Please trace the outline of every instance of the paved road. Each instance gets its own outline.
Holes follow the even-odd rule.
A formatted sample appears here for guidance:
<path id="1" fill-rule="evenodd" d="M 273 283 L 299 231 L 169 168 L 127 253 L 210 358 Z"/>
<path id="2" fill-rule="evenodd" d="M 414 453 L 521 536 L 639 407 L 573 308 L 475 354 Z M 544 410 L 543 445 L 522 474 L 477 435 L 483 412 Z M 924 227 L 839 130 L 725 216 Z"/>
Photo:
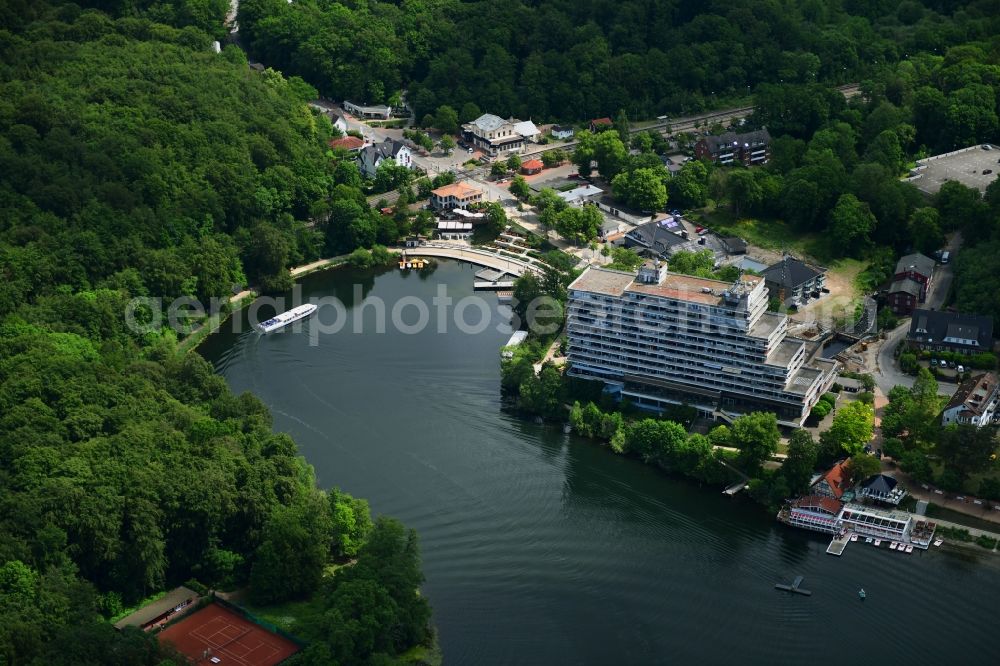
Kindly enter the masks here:
<path id="1" fill-rule="evenodd" d="M 902 372 L 892 353 L 899 343 L 905 338 L 910 326 L 910 318 L 901 319 L 899 327 L 889 333 L 878 352 L 877 361 L 877 371 L 873 374 L 877 384 L 885 395 L 896 385 L 912 387 L 915 378 Z M 936 267 L 927 299 L 924 307 L 932 309 L 941 309 L 948 295 L 953 279 L 952 264 L 944 264 Z M 954 254 L 961 247 L 963 239 L 959 233 L 955 233 L 949 239 L 945 249 Z M 954 392 L 954 385 L 942 383 L 940 394 L 951 396 Z"/>

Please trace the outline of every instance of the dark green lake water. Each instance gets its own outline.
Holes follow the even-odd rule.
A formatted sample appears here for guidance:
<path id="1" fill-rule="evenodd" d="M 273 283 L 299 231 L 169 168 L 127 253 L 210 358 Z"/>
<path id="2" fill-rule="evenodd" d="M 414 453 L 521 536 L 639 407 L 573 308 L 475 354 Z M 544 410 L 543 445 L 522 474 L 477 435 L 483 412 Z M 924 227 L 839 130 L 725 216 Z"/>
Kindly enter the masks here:
<path id="1" fill-rule="evenodd" d="M 937 550 L 908 556 L 854 542 L 840 559 L 826 554 L 827 538 L 783 527 L 760 508 L 616 456 L 596 444 L 505 414 L 500 405 L 498 351 L 508 336 L 491 328 L 477 335 L 449 332 L 353 334 L 351 325 L 310 345 L 311 319 L 301 329 L 263 337 L 253 332 L 233 333 L 231 322 L 200 349 L 237 392 L 252 391 L 272 408 L 276 429 L 292 434 L 324 487 L 336 486 L 370 500 L 374 513 L 394 515 L 420 532 L 428 597 L 448 664 L 627 664 L 682 663 L 799 664 L 818 659 L 904 664 L 989 662 L 997 649 L 995 612 L 1000 598 L 1000 558 L 971 556 Z M 307 277 L 302 284 L 304 298 L 338 295 L 354 317 L 353 283 L 389 304 L 407 295 L 429 302 L 443 283 L 455 299 L 470 294 L 474 268 L 445 261 L 431 273 L 359 273 L 345 268 Z M 790 596 L 773 590 L 773 583 L 803 575 L 813 597 Z M 856 596 L 860 585 L 868 591 L 865 603 Z"/>

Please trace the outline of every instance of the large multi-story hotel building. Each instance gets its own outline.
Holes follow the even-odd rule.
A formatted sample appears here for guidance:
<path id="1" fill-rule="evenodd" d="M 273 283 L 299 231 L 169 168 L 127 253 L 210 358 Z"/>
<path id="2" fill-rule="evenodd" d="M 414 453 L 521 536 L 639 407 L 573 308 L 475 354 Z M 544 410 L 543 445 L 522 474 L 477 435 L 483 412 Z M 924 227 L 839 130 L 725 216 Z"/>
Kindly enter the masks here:
<path id="1" fill-rule="evenodd" d="M 647 262 L 637 274 L 591 267 L 570 285 L 567 324 L 570 375 L 605 382 L 608 389 L 644 408 L 661 409 L 673 403 L 695 406 L 704 416 L 729 420 L 749 411 L 774 412 L 782 424 L 798 428 L 822 394 L 833 382 L 837 363 L 832 360 L 817 358 L 818 344 L 787 335 L 787 316 L 767 311 L 768 295 L 763 278 L 748 275 L 733 283 L 669 273 L 666 263 Z"/>

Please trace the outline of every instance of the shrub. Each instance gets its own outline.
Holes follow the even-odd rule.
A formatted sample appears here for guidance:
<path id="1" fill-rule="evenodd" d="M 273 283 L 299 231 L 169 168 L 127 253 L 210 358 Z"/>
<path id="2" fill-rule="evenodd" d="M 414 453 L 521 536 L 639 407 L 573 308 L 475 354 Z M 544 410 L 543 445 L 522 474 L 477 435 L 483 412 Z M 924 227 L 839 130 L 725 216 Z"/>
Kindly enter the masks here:
<path id="1" fill-rule="evenodd" d="M 874 394 L 870 392 L 863 392 L 858 395 L 858 400 L 867 404 L 873 405 L 875 398 Z"/>
<path id="2" fill-rule="evenodd" d="M 985 535 L 980 535 L 975 541 L 978 545 L 982 547 L 987 549 L 992 550 L 997 546 L 997 539 L 992 538 Z"/>

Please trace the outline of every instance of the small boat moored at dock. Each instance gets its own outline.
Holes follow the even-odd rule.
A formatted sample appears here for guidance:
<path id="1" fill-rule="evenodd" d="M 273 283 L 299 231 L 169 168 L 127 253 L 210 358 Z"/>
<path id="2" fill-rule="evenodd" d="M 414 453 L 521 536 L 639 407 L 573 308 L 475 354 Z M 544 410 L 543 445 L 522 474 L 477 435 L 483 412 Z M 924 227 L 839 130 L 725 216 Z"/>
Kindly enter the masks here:
<path id="1" fill-rule="evenodd" d="M 875 539 L 874 544 L 874 546 L 879 547 L 880 547 L 881 543 L 881 540 L 879 539 Z"/>
<path id="2" fill-rule="evenodd" d="M 852 534 L 850 541 L 855 542 L 858 540 L 858 535 L 856 534 Z"/>
<path id="3" fill-rule="evenodd" d="M 939 539 L 941 538 L 935 540 L 933 545 L 936 547 L 940 547 L 943 543 L 943 539 Z"/>
<path id="4" fill-rule="evenodd" d="M 892 550 L 896 550 L 898 545 L 897 542 L 893 541 L 894 542 L 891 542 L 889 547 L 891 551 Z"/>
<path id="5" fill-rule="evenodd" d="M 912 544 L 908 544 L 907 546 L 906 544 L 905 551 L 907 553 L 912 553 L 913 551 L 913 546 Z"/>

